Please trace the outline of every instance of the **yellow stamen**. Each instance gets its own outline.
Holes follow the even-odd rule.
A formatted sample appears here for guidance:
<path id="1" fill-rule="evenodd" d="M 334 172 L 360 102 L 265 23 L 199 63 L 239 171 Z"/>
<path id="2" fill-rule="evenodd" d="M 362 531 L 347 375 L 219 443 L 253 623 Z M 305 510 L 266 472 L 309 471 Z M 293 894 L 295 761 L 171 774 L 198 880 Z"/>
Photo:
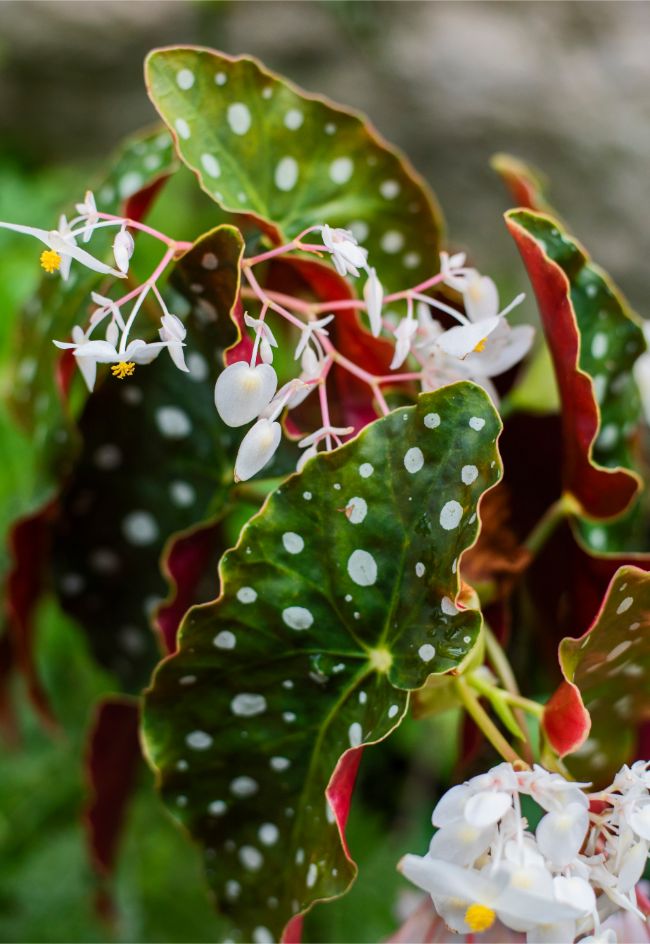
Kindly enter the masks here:
<path id="1" fill-rule="evenodd" d="M 483 351 L 486 345 L 487 341 L 487 337 L 480 340 L 474 348 L 473 351 L 479 353 Z"/>
<path id="2" fill-rule="evenodd" d="M 111 371 L 114 377 L 121 379 L 133 375 L 136 364 L 132 362 L 120 362 L 111 366 Z"/>
<path id="3" fill-rule="evenodd" d="M 42 267 L 46 272 L 51 274 L 59 270 L 61 263 L 61 256 L 56 251 L 49 249 L 42 251 L 40 258 L 40 263 Z"/>
<path id="4" fill-rule="evenodd" d="M 496 916 L 494 911 L 489 907 L 476 903 L 474 903 L 467 908 L 465 915 L 465 921 L 473 933 L 480 933 L 488 929 L 493 925 Z"/>

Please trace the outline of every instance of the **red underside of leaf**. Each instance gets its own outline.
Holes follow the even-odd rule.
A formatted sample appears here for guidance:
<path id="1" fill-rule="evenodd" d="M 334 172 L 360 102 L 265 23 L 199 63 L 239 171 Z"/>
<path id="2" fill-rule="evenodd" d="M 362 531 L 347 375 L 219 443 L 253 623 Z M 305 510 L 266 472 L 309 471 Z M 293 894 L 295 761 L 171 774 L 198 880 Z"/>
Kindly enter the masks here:
<path id="1" fill-rule="evenodd" d="M 591 380 L 578 366 L 580 337 L 575 316 L 569 298 L 569 282 L 560 267 L 546 258 L 537 242 L 514 221 L 507 219 L 507 225 L 518 247 L 534 289 L 554 364 L 557 381 L 563 406 L 564 450 L 563 462 L 565 487 L 577 497 L 588 515 L 599 518 L 617 515 L 627 507 L 638 489 L 638 483 L 632 475 L 623 470 L 607 470 L 593 465 L 589 457 L 591 445 L 598 430 L 599 414 Z"/>
<path id="2" fill-rule="evenodd" d="M 197 584 L 205 574 L 207 564 L 214 551 L 218 533 L 218 526 L 208 525 L 188 534 L 182 535 L 174 539 L 163 566 L 172 586 L 172 596 L 157 612 L 155 622 L 167 652 L 172 653 L 177 650 L 177 633 L 181 620 L 191 605 L 196 602 L 196 590 Z"/>
<path id="3" fill-rule="evenodd" d="M 543 727 L 553 749 L 562 757 L 578 749 L 584 742 L 588 736 L 591 725 L 591 719 L 583 704 L 579 689 L 572 683 L 564 681 L 556 691 L 545 707 L 543 718 Z"/>
<path id="4" fill-rule="evenodd" d="M 57 725 L 47 696 L 38 677 L 33 650 L 34 638 L 34 614 L 46 583 L 51 542 L 51 527 L 56 507 L 56 502 L 49 502 L 31 516 L 16 521 L 10 533 L 9 542 L 13 564 L 7 579 L 6 606 L 11 644 L 16 667 L 25 679 L 30 699 L 44 724 L 55 729 Z"/>
<path id="5" fill-rule="evenodd" d="M 131 699 L 108 697 L 97 705 L 88 735 L 86 754 L 86 769 L 89 788 L 89 796 L 83 817 L 90 860 L 99 877 L 103 879 L 109 878 L 114 868 L 119 841 L 125 818 L 128 802 L 134 787 L 141 756 L 138 733 L 139 717 L 137 702 Z M 110 897 L 104 889 L 100 889 L 97 898 L 98 911 L 108 918 L 112 912 Z"/>

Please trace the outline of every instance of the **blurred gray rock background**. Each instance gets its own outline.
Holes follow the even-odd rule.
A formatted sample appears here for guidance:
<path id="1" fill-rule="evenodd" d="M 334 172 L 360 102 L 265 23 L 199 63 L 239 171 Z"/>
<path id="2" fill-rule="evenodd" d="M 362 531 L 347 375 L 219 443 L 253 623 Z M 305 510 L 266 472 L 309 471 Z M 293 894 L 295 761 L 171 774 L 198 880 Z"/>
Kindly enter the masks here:
<path id="1" fill-rule="evenodd" d="M 142 84 L 142 58 L 149 48 L 166 43 L 197 42 L 235 53 L 251 53 L 305 87 L 365 111 L 386 137 L 402 147 L 432 184 L 445 210 L 453 243 L 470 246 L 478 264 L 497 273 L 520 272 L 500 215 L 509 202 L 487 163 L 494 151 L 509 151 L 541 167 L 552 180 L 551 198 L 596 258 L 611 271 L 643 315 L 646 308 L 647 263 L 650 247 L 650 4 L 646 2 L 446 2 L 378 2 L 374 0 L 193 2 L 151 0 L 6 0 L 0 4 L 0 150 L 32 165 L 55 161 L 97 160 L 114 146 L 120 136 L 154 118 Z"/>

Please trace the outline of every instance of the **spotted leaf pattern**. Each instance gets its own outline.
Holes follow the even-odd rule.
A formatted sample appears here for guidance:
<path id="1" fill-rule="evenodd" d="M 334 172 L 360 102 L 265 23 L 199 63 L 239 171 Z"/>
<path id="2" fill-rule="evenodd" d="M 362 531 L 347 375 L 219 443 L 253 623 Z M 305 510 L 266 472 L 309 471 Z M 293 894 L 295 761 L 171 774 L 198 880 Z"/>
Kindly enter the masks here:
<path id="1" fill-rule="evenodd" d="M 563 755 L 570 754 L 569 763 L 572 771 L 581 779 L 592 779 L 598 783 L 606 781 L 625 762 L 634 756 L 639 723 L 650 718 L 650 574 L 634 566 L 623 566 L 616 572 L 594 623 L 583 637 L 562 639 L 559 652 L 561 666 L 565 680 L 548 703 L 544 717 L 544 727 L 551 744 Z"/>
<path id="2" fill-rule="evenodd" d="M 387 144 L 363 117 L 304 92 L 247 57 L 233 58 L 208 49 L 192 47 L 173 47 L 152 51 L 146 62 L 146 78 L 151 100 L 174 135 L 180 156 L 196 174 L 204 191 L 229 212 L 251 214 L 265 224 L 272 224 L 282 236 L 292 238 L 310 225 L 326 223 L 351 229 L 369 251 L 370 259 L 388 289 L 400 289 L 429 277 L 436 269 L 442 226 L 440 210 L 428 187 L 402 154 Z"/>
<path id="3" fill-rule="evenodd" d="M 69 339 L 73 325 L 87 322 L 91 290 L 98 290 L 103 279 L 101 275 L 73 262 L 69 278 L 64 282 L 59 276 L 44 276 L 36 293 L 26 304 L 17 324 L 13 373 L 8 384 L 13 412 L 42 448 L 42 476 L 46 485 L 61 472 L 68 471 L 73 453 L 71 445 L 75 437 L 65 404 L 73 363 L 52 342 L 52 338 Z M 173 150 L 171 135 L 161 127 L 128 138 L 115 156 L 107 173 L 94 189 L 98 209 L 104 212 L 127 215 L 139 220 L 145 215 L 162 184 L 177 168 L 178 163 Z M 101 256 L 101 245 L 108 252 L 112 236 L 99 230 L 93 240 L 93 252 Z M 39 247 L 34 245 L 34 265 L 38 265 Z"/>
<path id="4" fill-rule="evenodd" d="M 262 941 L 278 938 L 288 921 L 315 902 L 344 893 L 357 872 L 342 838 L 356 763 L 348 753 L 386 737 L 405 714 L 409 690 L 420 688 L 431 673 L 452 672 L 476 645 L 481 626 L 481 612 L 457 606 L 460 556 L 478 537 L 478 500 L 501 476 L 496 440 L 502 424 L 485 392 L 471 383 L 459 383 L 420 397 L 416 406 L 398 410 L 366 427 L 355 439 L 331 453 L 318 455 L 269 497 L 261 512 L 246 525 L 236 547 L 224 556 L 220 569 L 222 591 L 217 602 L 192 609 L 181 626 L 179 651 L 160 665 L 145 700 L 144 745 L 170 809 L 202 845 L 207 875 L 222 911 L 232 920 L 236 939 Z"/>
<path id="5" fill-rule="evenodd" d="M 630 504 L 640 488 L 640 478 L 632 471 L 640 413 L 639 395 L 632 375 L 632 365 L 645 348 L 641 325 L 606 275 L 591 261 L 583 248 L 549 215 L 514 209 L 506 215 L 506 222 L 523 258 L 537 298 L 556 373 L 562 404 L 565 488 L 574 494 L 588 517 L 605 518 L 621 514 Z M 584 524 L 581 529 L 585 540 L 596 550 L 607 550 L 607 529 L 602 524 Z"/>

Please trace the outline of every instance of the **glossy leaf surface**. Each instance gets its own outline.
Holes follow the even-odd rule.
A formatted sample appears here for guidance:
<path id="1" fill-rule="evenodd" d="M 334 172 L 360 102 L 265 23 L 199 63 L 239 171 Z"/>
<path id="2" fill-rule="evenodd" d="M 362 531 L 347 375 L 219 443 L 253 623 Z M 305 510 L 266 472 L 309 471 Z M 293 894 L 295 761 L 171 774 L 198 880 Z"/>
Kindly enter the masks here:
<path id="1" fill-rule="evenodd" d="M 543 725 L 551 742 L 562 754 L 574 752 L 569 759 L 571 768 L 580 777 L 602 781 L 633 757 L 638 724 L 650 717 L 650 574 L 635 567 L 627 566 L 618 570 L 611 583 L 599 613 L 590 629 L 579 639 L 565 638 L 560 645 L 560 662 L 565 680 L 547 705 Z"/>
<path id="2" fill-rule="evenodd" d="M 583 249 L 550 217 L 537 213 L 515 210 L 506 214 L 507 225 L 517 244 L 534 288 L 553 360 L 562 402 L 564 449 L 564 485 L 577 498 L 588 516 L 603 518 L 620 514 L 631 502 L 640 487 L 638 477 L 628 470 L 633 464 L 634 435 L 640 418 L 639 397 L 632 374 L 632 365 L 645 348 L 641 326 L 604 273 L 592 263 Z"/>
<path id="3" fill-rule="evenodd" d="M 454 607 L 459 585 L 458 560 L 478 533 L 477 501 L 501 476 L 496 441 L 501 423 L 483 390 L 465 382 L 420 397 L 417 406 L 399 410 L 367 427 L 356 439 L 333 452 L 317 456 L 270 497 L 261 512 L 246 525 L 236 548 L 225 555 L 221 566 L 222 594 L 215 603 L 191 610 L 181 630 L 179 651 L 160 666 L 146 700 L 144 727 L 146 752 L 159 773 L 165 802 L 203 846 L 207 873 L 221 910 L 229 916 L 241 940 L 278 938 L 288 921 L 315 901 L 342 894 L 357 872 L 341 839 L 358 757 L 352 751 L 382 739 L 401 721 L 410 691 L 423 685 L 430 673 L 452 671 L 475 646 L 482 622 L 479 611 Z"/>
<path id="4" fill-rule="evenodd" d="M 192 47 L 172 47 L 154 51 L 147 59 L 146 74 L 150 98 L 176 138 L 180 156 L 196 174 L 204 191 L 230 212 L 251 214 L 290 238 L 316 223 L 351 228 L 369 252 L 369 259 L 388 289 L 399 289 L 423 280 L 436 271 L 442 225 L 440 211 L 425 183 L 403 156 L 389 146 L 362 117 L 302 91 L 247 57 L 232 58 L 207 49 Z"/>

